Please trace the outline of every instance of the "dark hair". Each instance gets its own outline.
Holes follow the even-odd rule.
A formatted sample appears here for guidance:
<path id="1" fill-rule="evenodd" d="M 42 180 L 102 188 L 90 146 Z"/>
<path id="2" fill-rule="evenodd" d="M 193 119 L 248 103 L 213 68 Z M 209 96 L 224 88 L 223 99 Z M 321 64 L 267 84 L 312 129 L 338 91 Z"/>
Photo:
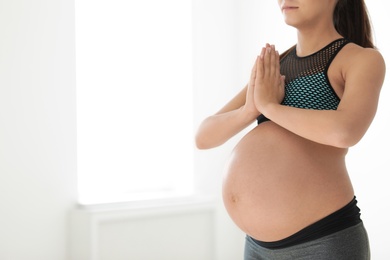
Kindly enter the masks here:
<path id="1" fill-rule="evenodd" d="M 373 42 L 372 27 L 367 8 L 365 4 L 364 0 L 338 0 L 333 15 L 333 22 L 336 30 L 340 34 L 345 38 L 352 42 L 365 48 L 376 48 Z M 294 49 L 296 45 L 295 45 L 288 49 L 280 55 L 280 59 L 283 59 L 290 51 Z"/>
<path id="2" fill-rule="evenodd" d="M 369 16 L 364 0 L 338 0 L 333 15 L 333 22 L 336 29 L 342 36 L 351 41 L 363 47 L 375 48 L 373 41 L 372 32 L 371 22 Z"/>

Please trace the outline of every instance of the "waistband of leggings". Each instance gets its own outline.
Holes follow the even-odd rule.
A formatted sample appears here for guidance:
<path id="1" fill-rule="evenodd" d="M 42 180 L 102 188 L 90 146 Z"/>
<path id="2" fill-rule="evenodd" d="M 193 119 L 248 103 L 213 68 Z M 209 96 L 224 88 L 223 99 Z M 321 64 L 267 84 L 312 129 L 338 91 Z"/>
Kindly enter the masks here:
<path id="1" fill-rule="evenodd" d="M 261 241 L 251 238 L 255 243 L 265 248 L 272 249 L 279 249 L 288 247 L 300 244 L 324 237 L 325 236 L 329 235 L 361 223 L 362 221 L 360 217 L 360 209 L 357 205 L 356 197 L 354 197 L 352 201 L 345 206 L 339 210 L 312 224 L 292 235 L 284 239 L 272 242 L 265 242 Z"/>

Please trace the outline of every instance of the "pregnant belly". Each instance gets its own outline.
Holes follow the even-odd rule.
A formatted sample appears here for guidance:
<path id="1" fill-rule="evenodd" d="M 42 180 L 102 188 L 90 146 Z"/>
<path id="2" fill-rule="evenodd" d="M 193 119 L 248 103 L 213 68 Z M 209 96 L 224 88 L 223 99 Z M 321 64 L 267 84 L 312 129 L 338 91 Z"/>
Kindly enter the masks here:
<path id="1" fill-rule="evenodd" d="M 294 233 L 346 205 L 352 198 L 354 194 L 345 166 L 344 161 L 346 150 L 318 144 L 302 138 L 280 127 L 272 122 L 265 122 L 255 128 L 241 139 L 233 151 L 228 165 L 223 185 L 223 199 L 227 210 L 232 219 L 244 232 L 257 239 L 264 241 L 274 241 L 282 239 Z"/>

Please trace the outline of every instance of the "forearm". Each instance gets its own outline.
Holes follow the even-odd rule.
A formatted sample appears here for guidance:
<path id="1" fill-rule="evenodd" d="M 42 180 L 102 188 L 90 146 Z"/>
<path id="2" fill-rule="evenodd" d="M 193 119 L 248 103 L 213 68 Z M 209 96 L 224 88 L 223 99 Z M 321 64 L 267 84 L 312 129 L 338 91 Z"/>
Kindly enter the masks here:
<path id="1" fill-rule="evenodd" d="M 356 144 L 363 136 L 370 122 L 363 122 L 342 111 L 332 110 L 319 110 L 303 109 L 275 104 L 271 104 L 263 111 L 265 116 L 275 123 L 288 130 L 302 137 L 322 144 L 343 148 L 347 148 Z"/>
<path id="2" fill-rule="evenodd" d="M 224 143 L 232 137 L 251 124 L 255 120 L 258 115 L 246 113 L 242 107 L 241 108 L 224 113 L 213 115 L 205 119 L 200 125 L 198 130 L 196 134 L 196 144 L 199 149 L 207 149 L 211 148 L 216 147 Z"/>

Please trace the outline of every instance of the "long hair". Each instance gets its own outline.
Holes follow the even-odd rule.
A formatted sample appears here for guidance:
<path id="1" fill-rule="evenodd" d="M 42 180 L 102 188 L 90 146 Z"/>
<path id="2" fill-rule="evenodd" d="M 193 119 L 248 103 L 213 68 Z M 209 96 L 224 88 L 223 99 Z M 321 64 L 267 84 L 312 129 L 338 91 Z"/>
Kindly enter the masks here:
<path id="1" fill-rule="evenodd" d="M 373 42 L 372 31 L 372 27 L 369 15 L 364 0 L 338 0 L 333 15 L 333 21 L 335 28 L 338 32 L 340 34 L 347 39 L 363 47 L 368 48 L 376 48 Z"/>
<path id="2" fill-rule="evenodd" d="M 340 34 L 345 38 L 352 42 L 365 48 L 376 48 L 373 42 L 372 29 L 372 25 L 369 16 L 367 8 L 365 4 L 364 0 L 338 0 L 333 15 L 333 22 L 336 30 Z M 289 52 L 295 48 L 295 45 L 285 51 L 280 55 L 280 59 L 283 59 Z"/>

